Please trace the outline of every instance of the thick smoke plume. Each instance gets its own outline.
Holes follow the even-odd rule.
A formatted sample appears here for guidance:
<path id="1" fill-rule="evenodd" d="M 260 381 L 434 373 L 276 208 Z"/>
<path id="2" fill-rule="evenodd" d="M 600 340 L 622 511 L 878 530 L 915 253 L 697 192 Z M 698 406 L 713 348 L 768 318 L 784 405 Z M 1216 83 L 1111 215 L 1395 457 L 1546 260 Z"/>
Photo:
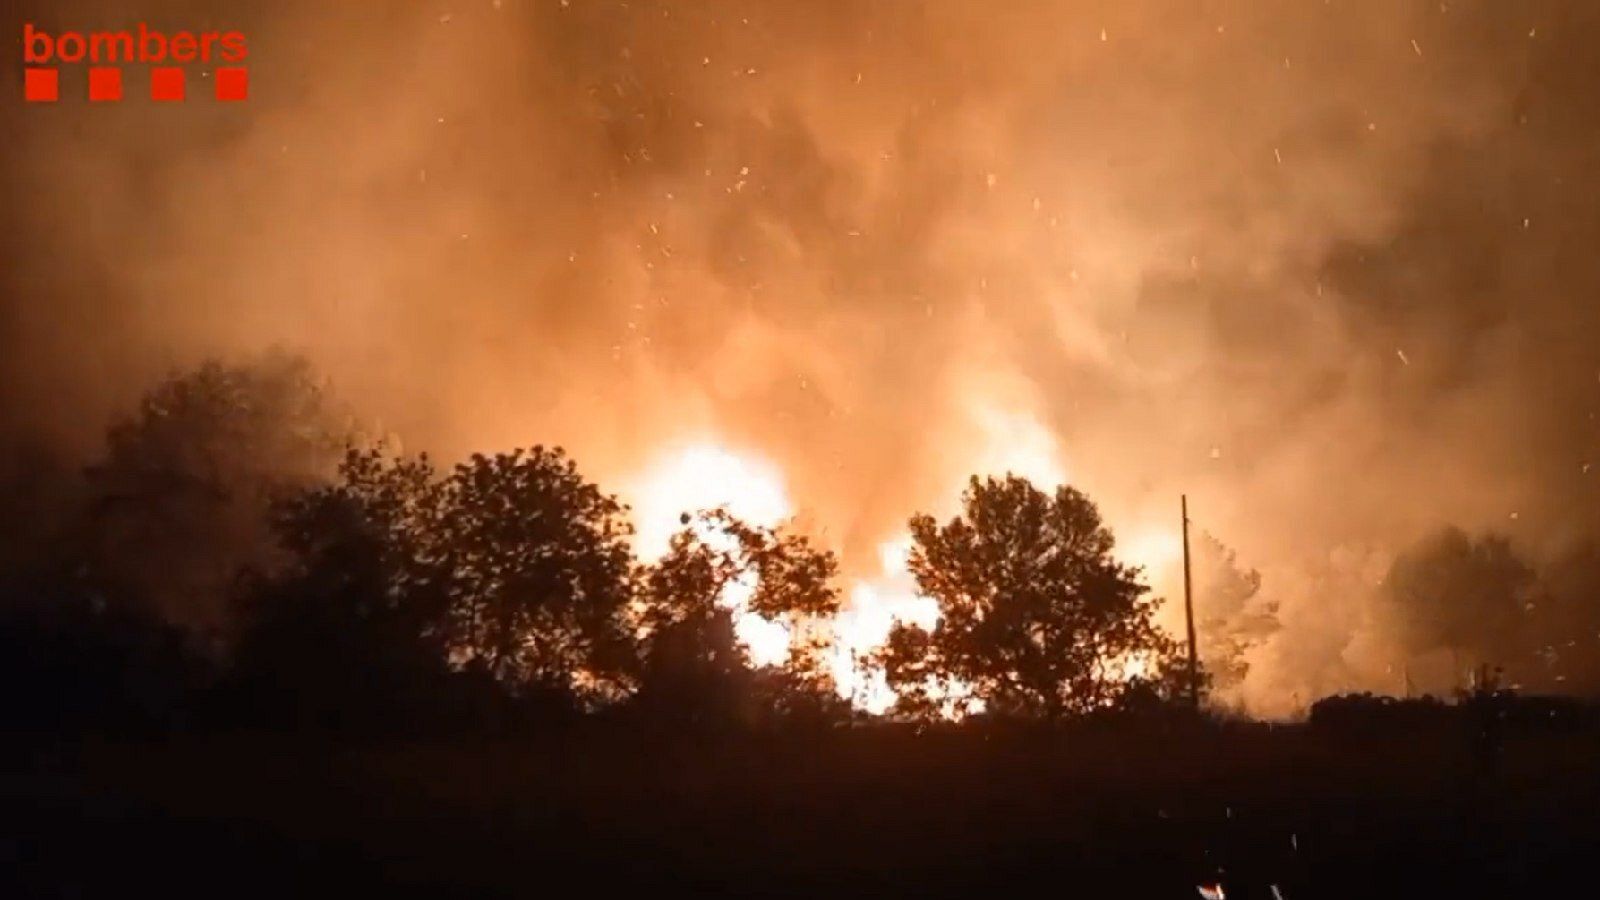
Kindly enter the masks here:
<path id="1" fill-rule="evenodd" d="M 711 440 L 771 461 L 851 570 L 870 574 L 911 511 L 945 509 L 973 468 L 1012 467 L 1066 479 L 1093 497 L 1162 592 L 1174 597 L 1178 494 L 1188 493 L 1193 519 L 1258 571 L 1280 627 L 1254 648 L 1238 699 L 1254 710 L 1279 714 L 1332 689 L 1397 687 L 1395 637 L 1375 601 L 1391 557 L 1441 524 L 1503 531 L 1539 559 L 1594 531 L 1600 348 L 1595 79 L 1600 10 L 1584 3 L 1350 2 L 1264 3 L 452 0 L 399 4 L 24 2 L 0 21 L 13 52 L 25 21 L 47 30 L 240 28 L 249 38 L 252 98 L 245 103 L 23 105 L 15 55 L 0 72 L 1 192 L 11 223 L 0 243 L 0 394 L 8 470 L 42 457 L 68 468 L 92 454 L 108 420 L 161 373 L 277 345 L 308 354 L 351 401 L 413 447 L 445 455 L 543 441 L 565 444 L 603 484 L 623 484 L 665 446 Z"/>

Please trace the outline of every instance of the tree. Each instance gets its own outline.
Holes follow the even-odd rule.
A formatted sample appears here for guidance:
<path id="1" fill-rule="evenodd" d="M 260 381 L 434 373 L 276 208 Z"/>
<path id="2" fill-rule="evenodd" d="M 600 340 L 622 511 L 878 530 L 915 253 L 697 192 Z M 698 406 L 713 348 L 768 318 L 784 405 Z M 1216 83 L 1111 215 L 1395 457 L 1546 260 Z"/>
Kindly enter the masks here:
<path id="1" fill-rule="evenodd" d="M 276 724 L 368 726 L 438 718 L 439 693 L 448 673 L 446 580 L 439 578 L 428 551 L 440 512 L 441 484 L 427 458 L 385 460 L 377 450 L 351 450 L 339 470 L 339 481 L 283 499 L 273 507 L 272 526 L 289 560 L 269 573 L 246 571 L 238 587 L 242 625 L 233 654 L 229 703 Z"/>
<path id="2" fill-rule="evenodd" d="M 278 576 L 254 584 L 248 602 L 255 631 L 241 647 L 270 664 L 275 653 L 294 655 L 291 644 L 324 634 L 318 645 L 331 650 L 326 660 L 291 659 L 310 683 L 318 664 L 335 683 L 365 676 L 370 683 L 392 675 L 398 684 L 426 685 L 433 671 L 455 671 L 522 700 L 569 704 L 612 693 L 628 670 L 633 648 L 624 613 L 631 594 L 630 530 L 622 504 L 584 479 L 562 449 L 537 447 L 489 456 L 476 455 L 441 476 L 426 457 L 387 459 L 378 451 L 350 451 L 335 482 L 279 505 L 277 522 L 283 546 L 296 561 Z"/>
<path id="3" fill-rule="evenodd" d="M 1238 688 L 1249 671 L 1248 654 L 1278 630 L 1277 603 L 1260 598 L 1261 576 L 1256 570 L 1240 568 L 1233 550 L 1209 534 L 1202 534 L 1198 542 L 1194 569 L 1198 649 L 1200 658 L 1206 661 L 1213 687 L 1218 693 Z"/>
<path id="4" fill-rule="evenodd" d="M 442 486 L 443 510 L 436 521 L 430 554 L 448 585 L 448 642 L 452 656 L 466 665 L 480 666 L 502 683 L 571 690 L 581 682 L 604 683 L 621 672 L 630 643 L 624 622 L 633 563 L 629 541 L 633 531 L 621 501 L 584 479 L 562 449 L 537 446 L 489 456 L 475 455 L 452 471 Z"/>
<path id="5" fill-rule="evenodd" d="M 1490 534 L 1474 539 L 1458 528 L 1448 528 L 1422 541 L 1394 561 L 1384 582 L 1397 625 L 1397 635 L 1405 652 L 1414 656 L 1441 649 L 1451 651 L 1457 673 L 1485 662 L 1507 664 L 1511 671 L 1525 650 L 1529 600 L 1534 583 L 1534 571 L 1517 556 L 1506 538 Z"/>
<path id="6" fill-rule="evenodd" d="M 805 626 L 837 612 L 840 598 L 833 584 L 838 564 L 831 552 L 817 549 L 802 535 L 747 524 L 721 509 L 681 517 L 682 529 L 672 537 L 662 558 L 640 570 L 639 623 L 642 639 L 640 707 L 657 714 L 665 713 L 689 722 L 724 722 L 766 715 L 822 715 L 836 711 L 828 701 L 832 689 Z M 791 636 L 791 654 L 786 664 L 773 671 L 752 671 L 748 655 L 735 632 L 734 606 L 772 622 L 783 622 Z"/>
<path id="7" fill-rule="evenodd" d="M 1600 641 L 1600 548 L 1590 539 L 1560 553 L 1543 569 L 1539 594 L 1532 615 L 1532 637 L 1542 678 L 1536 679 L 1541 689 L 1589 695 L 1600 693 L 1600 654 L 1594 651 Z"/>
<path id="8" fill-rule="evenodd" d="M 1121 565 L 1111 555 L 1114 543 L 1094 504 L 1083 494 L 1065 485 L 1050 496 L 1018 476 L 971 480 L 962 496 L 962 513 L 941 526 L 932 516 L 918 515 L 909 520 L 913 544 L 908 564 L 920 593 L 937 601 L 941 617 L 931 631 L 898 622 L 878 658 L 906 713 L 932 715 L 945 708 L 958 714 L 981 706 L 990 711 L 1054 719 L 1112 708 L 1157 691 L 1165 696 L 1177 687 L 1176 645 L 1156 628 L 1151 618 L 1161 601 L 1149 598 L 1136 568 Z"/>
<path id="9" fill-rule="evenodd" d="M 268 567 L 273 547 L 266 514 L 273 501 L 330 477 L 345 446 L 353 441 L 352 421 L 302 358 L 275 353 L 236 366 L 212 362 L 160 382 L 144 396 L 134 416 L 109 430 L 105 458 L 87 470 L 89 503 L 69 540 L 75 547 L 90 590 L 114 604 L 190 627 L 216 630 L 225 627 L 229 586 L 241 566 Z"/>

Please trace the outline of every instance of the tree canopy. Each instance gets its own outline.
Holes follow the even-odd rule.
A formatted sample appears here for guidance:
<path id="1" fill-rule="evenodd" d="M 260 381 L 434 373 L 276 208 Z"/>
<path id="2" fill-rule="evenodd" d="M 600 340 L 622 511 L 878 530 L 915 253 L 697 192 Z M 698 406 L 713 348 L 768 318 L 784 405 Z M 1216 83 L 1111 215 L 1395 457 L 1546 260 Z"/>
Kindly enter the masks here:
<path id="1" fill-rule="evenodd" d="M 1154 690 L 1171 689 L 1175 645 L 1155 626 L 1152 616 L 1160 603 L 1139 580 L 1139 569 L 1119 563 L 1112 555 L 1114 541 L 1093 503 L 1079 491 L 1064 485 L 1049 495 L 1019 476 L 971 479 L 961 498 L 962 513 L 942 524 L 927 514 L 909 520 L 913 542 L 908 565 L 920 592 L 938 602 L 940 618 L 932 630 L 898 623 L 879 658 L 905 712 L 928 715 L 948 706 L 957 711 L 976 709 L 1054 719 L 1119 706 Z"/>
<path id="2" fill-rule="evenodd" d="M 237 708 L 268 710 L 282 722 L 397 721 L 479 703 L 566 711 L 624 706 L 666 723 L 837 722 L 851 714 L 833 679 L 831 628 L 841 606 L 838 558 L 789 524 L 770 526 L 744 522 L 723 509 L 683 513 L 681 528 L 658 559 L 637 558 L 627 506 L 586 477 L 561 448 L 536 445 L 437 467 L 433 460 L 360 445 L 351 422 L 302 360 L 272 355 L 240 365 L 209 364 L 157 384 L 130 418 L 111 429 L 105 458 L 89 470 L 76 563 L 35 593 L 56 591 L 79 602 L 89 623 L 107 606 L 218 635 L 207 649 Z M 1174 695 L 1173 646 L 1152 623 L 1156 607 L 1136 569 L 1115 561 L 1111 536 L 1090 500 L 1069 487 L 1048 495 L 1018 477 L 971 481 L 958 516 L 943 525 L 926 515 L 913 518 L 910 569 L 920 593 L 937 601 L 942 618 L 930 631 L 898 625 L 874 657 L 906 711 L 929 714 L 977 709 L 1054 719 Z M 782 660 L 753 660 L 743 640 L 762 623 L 789 644 Z"/>
<path id="3" fill-rule="evenodd" d="M 785 713 L 822 714 L 834 706 L 833 685 L 808 637 L 808 625 L 838 612 L 837 561 L 831 552 L 814 547 L 805 536 L 745 523 L 721 508 L 681 517 L 682 528 L 670 538 L 667 552 L 656 562 L 640 567 L 638 605 L 642 638 L 641 703 L 648 709 L 694 720 L 728 720 Z M 769 622 L 782 624 L 790 637 L 790 654 L 782 665 L 756 672 L 735 631 L 735 604 Z"/>
<path id="4" fill-rule="evenodd" d="M 272 502 L 329 478 L 354 434 L 353 421 L 302 358 L 272 352 L 237 365 L 212 361 L 162 380 L 144 395 L 134 415 L 110 428 L 104 457 L 87 470 L 88 501 L 70 539 L 92 590 L 120 604 L 187 626 L 214 629 L 225 626 L 227 586 L 242 566 L 266 566 L 272 547 L 266 516 Z"/>
<path id="5" fill-rule="evenodd" d="M 630 529 L 622 503 L 585 479 L 561 449 L 538 446 L 491 456 L 476 455 L 441 476 L 426 457 L 386 459 L 379 451 L 349 451 L 334 484 L 306 492 L 281 505 L 277 522 L 285 546 L 297 558 L 293 590 L 269 593 L 320 597 L 347 610 L 350 623 L 400 622 L 406 635 L 455 668 L 479 671 L 514 692 L 543 691 L 580 694 L 606 687 L 627 673 L 630 644 L 624 616 L 631 594 Z"/>
<path id="6" fill-rule="evenodd" d="M 1384 582 L 1395 614 L 1397 639 L 1412 655 L 1442 649 L 1460 657 L 1458 666 L 1465 669 L 1483 662 L 1501 662 L 1520 655 L 1535 577 L 1533 570 L 1516 555 L 1507 539 L 1492 534 L 1474 538 L 1458 528 L 1448 528 L 1423 540 L 1395 559 Z"/>
<path id="7" fill-rule="evenodd" d="M 1195 546 L 1194 565 L 1196 628 L 1199 655 L 1206 663 L 1212 686 L 1218 695 L 1238 687 L 1249 672 L 1249 653 L 1280 627 L 1275 602 L 1260 596 L 1261 576 L 1257 570 L 1241 568 L 1234 550 L 1207 533 L 1201 533 Z"/>

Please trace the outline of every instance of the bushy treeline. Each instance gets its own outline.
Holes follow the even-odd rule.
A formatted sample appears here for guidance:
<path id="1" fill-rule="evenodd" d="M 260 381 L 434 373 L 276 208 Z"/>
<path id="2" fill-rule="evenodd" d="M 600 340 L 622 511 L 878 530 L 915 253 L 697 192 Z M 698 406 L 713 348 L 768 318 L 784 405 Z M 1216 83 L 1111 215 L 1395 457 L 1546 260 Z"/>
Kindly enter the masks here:
<path id="1" fill-rule="evenodd" d="M 747 524 L 723 510 L 686 510 L 663 556 L 648 561 L 635 555 L 627 506 L 586 478 L 562 449 L 536 445 L 440 466 L 425 455 L 402 455 L 368 439 L 302 360 L 274 354 L 241 366 L 209 364 L 157 384 L 130 418 L 112 427 L 104 456 L 60 493 L 71 498 L 64 513 L 25 523 L 9 546 L 0 637 L 8 725 L 35 728 L 275 727 L 371 730 L 513 729 L 602 717 L 661 727 L 816 727 L 846 722 L 855 714 L 836 689 L 827 657 L 828 625 L 841 603 L 835 555 L 791 528 Z M 914 516 L 910 567 L 922 593 L 938 601 L 943 618 L 931 630 L 898 624 L 885 649 L 860 663 L 880 671 L 902 699 L 897 714 L 924 717 L 976 712 L 1050 720 L 1165 704 L 1188 690 L 1171 641 L 1151 624 L 1156 607 L 1134 569 L 1119 563 L 1094 503 L 1068 487 L 1051 494 L 1011 476 L 970 481 L 960 515 L 945 523 Z M 785 627 L 792 645 L 782 664 L 756 667 L 735 634 L 734 590 L 744 611 Z"/>
<path id="2" fill-rule="evenodd" d="M 755 526 L 720 510 L 683 510 L 682 527 L 658 559 L 637 556 L 627 506 L 592 482 L 560 448 L 534 446 L 443 465 L 372 439 L 302 359 L 274 353 L 238 366 L 210 363 L 161 381 L 108 433 L 104 450 L 88 467 L 67 467 L 50 454 L 8 454 L 0 479 L 0 681 L 6 725 L 42 728 L 238 725 L 372 729 L 512 728 L 607 716 L 658 727 L 726 728 L 839 724 L 856 715 L 836 689 L 828 640 L 841 599 L 835 555 L 792 528 Z M 855 663 L 864 678 L 883 678 L 899 698 L 894 715 L 922 719 L 975 715 L 1055 721 L 1142 709 L 1169 710 L 1191 691 L 1177 645 L 1152 624 L 1157 605 L 1135 569 L 1117 561 L 1114 542 L 1091 499 L 1067 486 L 1048 493 L 1018 477 L 971 479 L 953 519 L 911 516 L 909 568 L 919 592 L 937 602 L 941 618 L 931 629 L 898 622 L 881 649 Z M 1379 609 L 1405 677 L 1490 663 L 1525 691 L 1587 693 L 1600 689 L 1600 555 L 1581 549 L 1535 569 L 1502 538 L 1446 530 L 1399 555 L 1385 580 Z M 1279 628 L 1273 605 L 1255 602 L 1261 579 L 1213 540 L 1202 541 L 1201 684 L 1237 685 L 1251 649 Z M 782 625 L 792 638 L 787 660 L 757 667 L 737 637 L 731 593 L 748 613 Z"/>
<path id="3" fill-rule="evenodd" d="M 1423 539 L 1396 558 L 1385 579 L 1383 613 L 1415 671 L 1430 660 L 1447 660 L 1459 675 L 1487 665 L 1505 687 L 1526 692 L 1600 696 L 1600 546 L 1591 541 L 1579 542 L 1537 564 L 1526 558 L 1508 538 L 1494 534 L 1474 535 L 1449 527 Z"/>

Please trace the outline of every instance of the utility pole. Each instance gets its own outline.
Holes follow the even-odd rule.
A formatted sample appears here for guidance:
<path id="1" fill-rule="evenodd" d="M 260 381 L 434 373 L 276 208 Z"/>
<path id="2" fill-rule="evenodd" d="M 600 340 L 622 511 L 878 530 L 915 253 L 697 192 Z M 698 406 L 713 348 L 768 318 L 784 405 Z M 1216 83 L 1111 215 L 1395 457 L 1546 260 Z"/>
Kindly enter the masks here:
<path id="1" fill-rule="evenodd" d="M 1185 610 L 1191 703 L 1197 710 L 1199 706 L 1199 692 L 1197 650 L 1192 598 L 1192 587 L 1189 542 L 1189 518 L 1187 514 L 1187 497 L 1181 494 Z"/>

